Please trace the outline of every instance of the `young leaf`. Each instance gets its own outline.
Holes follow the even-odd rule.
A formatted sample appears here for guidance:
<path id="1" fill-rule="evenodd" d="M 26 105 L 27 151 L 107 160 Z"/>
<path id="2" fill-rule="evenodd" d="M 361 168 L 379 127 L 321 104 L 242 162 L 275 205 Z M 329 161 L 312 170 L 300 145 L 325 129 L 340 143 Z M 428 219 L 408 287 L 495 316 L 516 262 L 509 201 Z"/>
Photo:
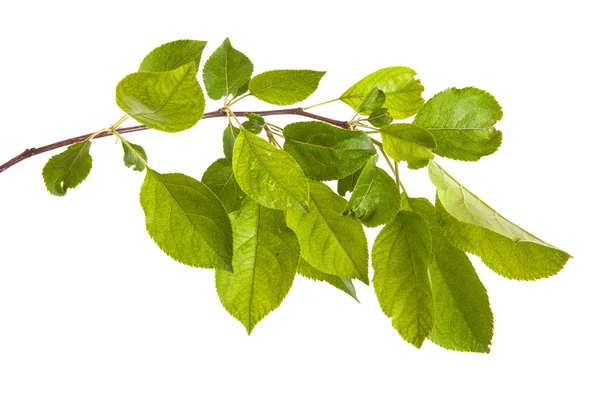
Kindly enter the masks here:
<path id="1" fill-rule="evenodd" d="M 223 151 L 226 158 L 230 164 L 232 163 L 234 143 L 240 131 L 240 129 L 236 127 L 229 123 L 227 127 L 223 133 Z"/>
<path id="2" fill-rule="evenodd" d="M 441 156 L 464 161 L 478 161 L 481 157 L 495 153 L 502 141 L 502 133 L 494 128 L 494 124 L 501 119 L 503 114 L 500 106 L 493 96 L 482 90 L 471 87 L 461 89 L 450 88 L 435 95 L 423 105 L 417 114 L 413 123 L 429 131 L 435 138 L 437 145 L 435 153 Z"/>
<path id="3" fill-rule="evenodd" d="M 283 213 L 263 207 L 254 201 L 246 198 L 238 212 L 231 214 L 234 246 L 233 261 L 233 273 L 222 271 L 216 271 L 216 288 L 220 299 L 225 309 L 245 326 L 249 335 L 257 323 L 269 313 L 280 305 L 290 289 L 296 272 L 300 251 L 296 235 L 285 224 Z"/>
<path id="4" fill-rule="evenodd" d="M 432 237 L 432 245 L 434 257 L 429 269 L 429 273 L 433 294 L 435 313 L 435 322 L 432 330 L 428 338 L 438 345 L 448 349 L 462 351 L 488 353 L 493 334 L 493 318 L 487 293 L 467 255 L 452 245 L 445 237 L 438 223 L 434 206 L 428 200 L 421 198 L 409 198 L 410 208 L 423 217 L 429 225 Z"/>
<path id="5" fill-rule="evenodd" d="M 232 47 L 229 39 L 226 39 L 214 52 L 209 58 L 206 63 L 203 70 L 203 78 L 208 96 L 212 99 L 217 100 L 230 94 L 235 93 L 250 80 L 253 70 L 253 65 L 247 56 Z"/>
<path id="6" fill-rule="evenodd" d="M 233 170 L 237 181 L 243 191 L 253 199 L 265 207 L 274 209 L 308 211 L 308 182 L 302 170 L 291 155 L 283 150 L 279 150 L 260 137 L 252 134 L 243 128 L 235 141 L 233 153 Z"/>
<path id="7" fill-rule="evenodd" d="M 376 166 L 377 159 L 377 155 L 373 155 L 369 160 L 362 171 L 354 189 L 352 195 L 345 208 L 344 215 L 351 215 L 358 219 L 365 225 L 369 227 L 375 227 L 389 222 L 396 214 L 400 208 L 400 194 L 397 186 L 394 180 L 383 170 Z"/>
<path id="8" fill-rule="evenodd" d="M 249 86 L 249 81 L 248 81 L 245 83 L 240 87 L 236 90 L 231 93 L 234 98 L 237 97 L 238 97 L 248 92 Z"/>
<path id="9" fill-rule="evenodd" d="M 145 214 L 146 226 L 151 237 L 167 255 L 184 264 L 196 267 L 214 268 L 231 272 L 232 246 L 232 232 L 230 222 L 224 207 L 217 197 L 206 185 L 188 176 L 178 173 L 164 174 L 148 169 L 140 194 L 140 201 Z"/>
<path id="10" fill-rule="evenodd" d="M 359 114 L 365 111 L 374 111 L 381 108 L 385 102 L 386 98 L 385 93 L 379 89 L 380 88 L 375 87 L 366 95 L 359 106 L 356 110 Z"/>
<path id="11" fill-rule="evenodd" d="M 138 171 L 142 172 L 145 168 L 144 162 L 138 158 L 138 156 L 129 148 L 124 144 L 122 144 L 124 151 L 124 163 L 127 168 L 132 167 L 134 171 Z M 129 144 L 137 153 L 142 159 L 147 162 L 148 160 L 146 153 L 142 146 L 129 142 Z"/>
<path id="12" fill-rule="evenodd" d="M 300 258 L 297 269 L 297 273 L 309 279 L 317 281 L 323 281 L 346 293 L 359 302 L 356 293 L 356 291 L 351 279 L 337 276 L 325 273 L 318 270 L 307 262 L 302 258 Z"/>
<path id="13" fill-rule="evenodd" d="M 463 250 L 480 256 L 486 265 L 504 277 L 522 280 L 532 280 L 551 276 L 561 270 L 571 256 L 541 240 L 508 220 L 497 212 L 459 183 L 434 161 L 429 166 L 429 175 L 438 192 L 438 211 L 445 234 L 454 245 Z"/>
<path id="14" fill-rule="evenodd" d="M 423 105 L 424 101 L 421 95 L 424 89 L 419 80 L 414 78 L 417 72 L 407 67 L 388 67 L 377 71 L 367 76 L 352 86 L 340 96 L 340 100 L 357 110 L 365 96 L 375 87 L 385 93 L 386 99 L 383 107 L 388 108 L 390 115 L 395 119 L 402 119 L 407 118 L 415 114 L 419 109 Z M 364 115 L 369 115 L 372 110 L 365 110 L 360 113 Z"/>
<path id="15" fill-rule="evenodd" d="M 330 180 L 343 178 L 355 172 L 372 156 L 377 153 L 371 141 L 364 132 L 338 128 L 323 122 L 308 121 L 310 122 L 298 122 L 287 125 L 284 129 L 285 142 L 284 150 L 290 153 L 302 168 L 307 177 L 314 180 Z"/>
<path id="16" fill-rule="evenodd" d="M 215 193 L 222 203 L 228 213 L 239 210 L 246 196 L 239 186 L 235 178 L 231 164 L 226 159 L 222 158 L 212 163 L 205 172 L 202 178 L 202 182 Z"/>
<path id="17" fill-rule="evenodd" d="M 197 73 L 202 53 L 207 43 L 206 41 L 188 40 L 177 40 L 162 45 L 156 48 L 147 55 L 140 64 L 138 72 L 164 72 L 173 70 L 190 62 L 194 62 Z"/>
<path id="18" fill-rule="evenodd" d="M 268 103 L 278 105 L 291 105 L 304 100 L 312 94 L 317 88 L 321 79 L 326 72 L 307 70 L 275 70 L 262 73 L 252 78 L 249 84 L 250 94 L 259 99 Z"/>
<path id="19" fill-rule="evenodd" d="M 421 216 L 413 212 L 403 210 L 398 213 L 393 221 L 387 224 L 381 231 L 374 242 L 372 254 L 372 263 L 374 271 L 373 283 L 378 300 L 383 311 L 387 316 L 392 318 L 392 325 L 405 340 L 419 348 L 429 334 L 433 326 L 435 317 L 432 293 L 427 270 L 433 258 L 431 236 L 426 222 Z"/>
<path id="20" fill-rule="evenodd" d="M 89 152 L 91 141 L 84 141 L 69 146 L 65 151 L 50 158 L 44 167 L 42 173 L 47 190 L 52 194 L 58 196 L 64 196 L 69 188 L 74 188 L 82 182 L 87 177 L 91 170 L 92 164 L 92 158 Z"/>
<path id="21" fill-rule="evenodd" d="M 328 187 L 321 183 L 310 181 L 310 200 L 308 213 L 293 211 L 286 212 L 286 221 L 289 227 L 294 230 L 299 239 L 302 256 L 308 263 L 324 273 L 350 278 L 356 278 L 368 285 L 368 253 L 366 237 L 363 229 L 359 222 L 352 218 L 341 216 L 347 201 L 337 195 Z"/>
<path id="22" fill-rule="evenodd" d="M 172 71 L 162 72 L 139 72 L 128 75 L 117 85 L 116 94 L 116 100 L 119 107 L 132 117 L 142 124 L 154 129 L 166 132 L 178 132 L 192 127 L 203 117 L 205 102 L 203 92 L 196 78 L 196 68 L 194 63 L 189 63 Z"/>
<path id="23" fill-rule="evenodd" d="M 395 161 L 407 161 L 409 169 L 418 169 L 427 166 L 427 164 L 434 156 L 432 151 L 436 148 L 436 142 L 433 136 L 426 130 L 412 124 L 392 124 L 380 128 L 384 149 Z"/>
<path id="24" fill-rule="evenodd" d="M 371 113 L 368 118 L 368 122 L 374 127 L 379 128 L 390 124 L 394 121 L 387 108 L 378 108 Z"/>
<path id="25" fill-rule="evenodd" d="M 354 189 L 359 177 L 363 170 L 364 166 L 358 170 L 351 174 L 337 181 L 337 191 L 339 195 L 343 197 L 348 192 L 352 192 Z"/>

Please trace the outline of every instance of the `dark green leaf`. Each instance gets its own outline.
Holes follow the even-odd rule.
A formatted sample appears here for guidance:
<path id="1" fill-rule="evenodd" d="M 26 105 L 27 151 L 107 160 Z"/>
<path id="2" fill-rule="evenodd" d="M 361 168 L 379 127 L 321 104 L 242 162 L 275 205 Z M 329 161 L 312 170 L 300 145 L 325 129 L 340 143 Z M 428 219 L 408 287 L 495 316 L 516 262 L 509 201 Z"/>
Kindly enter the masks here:
<path id="1" fill-rule="evenodd" d="M 297 269 L 297 273 L 312 280 L 319 281 L 323 281 L 346 293 L 359 302 L 356 293 L 356 291 L 351 279 L 337 276 L 325 273 L 318 270 L 307 262 L 302 258 L 300 258 Z"/>
<path id="2" fill-rule="evenodd" d="M 241 87 L 231 93 L 234 98 L 237 97 L 238 97 L 248 92 L 249 85 L 249 81 L 248 81 L 241 86 Z"/>
<path id="3" fill-rule="evenodd" d="M 391 124 L 393 120 L 387 108 L 378 108 L 371 113 L 368 118 L 368 122 L 374 127 L 379 128 Z"/>
<path id="4" fill-rule="evenodd" d="M 140 64 L 138 72 L 161 72 L 170 71 L 193 61 L 197 73 L 202 53 L 207 43 L 206 41 L 188 40 L 178 40 L 172 42 L 166 43 L 156 48 L 147 55 Z"/>
<path id="5" fill-rule="evenodd" d="M 178 173 L 160 174 L 148 168 L 140 194 L 140 201 L 145 214 L 146 226 L 151 237 L 167 255 L 184 264 L 196 267 L 213 268 L 231 271 L 232 247 L 232 234 L 230 222 L 224 207 L 215 194 L 204 184 L 188 176 Z"/>
<path id="6" fill-rule="evenodd" d="M 373 155 L 369 160 L 362 171 L 349 201 L 345 208 L 344 215 L 351 215 L 358 219 L 365 225 L 369 227 L 375 227 L 389 222 L 396 214 L 400 208 L 400 195 L 398 187 L 393 179 L 383 170 L 376 166 L 377 159 L 377 155 Z"/>
<path id="7" fill-rule="evenodd" d="M 377 154 L 371 141 L 363 131 L 344 130 L 322 122 L 309 121 L 311 122 L 298 122 L 287 125 L 284 129 L 285 142 L 284 149 L 291 154 L 302 168 L 308 177 L 315 180 L 326 180 L 341 179 L 353 173 L 366 163 L 369 157 Z"/>
<path id="8" fill-rule="evenodd" d="M 232 93 L 238 93 L 238 89 L 242 88 L 249 80 L 253 71 L 253 65 L 247 56 L 232 47 L 229 39 L 226 39 L 214 52 L 209 58 L 206 63 L 203 70 L 203 78 L 208 96 L 216 101 Z"/>
<path id="9" fill-rule="evenodd" d="M 194 63 L 190 63 L 171 71 L 154 73 L 140 72 L 128 75 L 118 84 L 116 92 L 117 105 L 128 114 L 142 124 L 161 131 L 170 132 L 176 132 L 191 128 L 203 117 L 205 103 L 203 92 L 196 78 L 196 68 Z"/>
<path id="10" fill-rule="evenodd" d="M 262 73 L 251 79 L 249 86 L 250 94 L 261 100 L 271 104 L 280 105 L 289 105 L 297 103 L 304 100 L 312 94 L 317 88 L 321 79 L 326 72 L 322 72 L 309 70 L 275 70 Z"/>
<path id="11" fill-rule="evenodd" d="M 202 178 L 202 182 L 211 189 L 220 200 L 228 213 L 239 210 L 243 201 L 247 197 L 236 182 L 231 164 L 226 159 L 222 158 L 216 161 L 207 168 Z"/>
<path id="12" fill-rule="evenodd" d="M 433 136 L 426 130 L 412 124 L 392 124 L 380 128 L 384 149 L 390 157 L 397 161 L 407 161 L 409 169 L 418 169 L 427 166 L 427 163 L 434 157 L 433 151 L 436 147 L 436 142 Z"/>
<path id="13" fill-rule="evenodd" d="M 385 102 L 386 97 L 384 92 L 382 92 L 379 88 L 375 87 L 366 95 L 359 106 L 356 110 L 359 114 L 366 111 L 374 111 L 381 108 Z"/>
<path id="14" fill-rule="evenodd" d="M 351 192 L 353 191 L 362 171 L 364 166 L 358 170 L 350 175 L 338 180 L 337 183 L 337 191 L 339 195 L 343 197 L 347 192 Z"/>
<path id="15" fill-rule="evenodd" d="M 229 123 L 223 134 L 223 151 L 225 156 L 229 163 L 232 163 L 234 143 L 240 131 L 240 129 L 236 127 Z"/>
<path id="16" fill-rule="evenodd" d="M 340 100 L 357 110 L 365 96 L 375 87 L 385 93 L 386 99 L 383 107 L 388 108 L 391 116 L 395 119 L 402 119 L 407 118 L 415 114 L 423 104 L 424 101 L 421 95 L 424 89 L 419 80 L 414 78 L 417 72 L 407 67 L 389 67 L 377 71 L 365 77 L 348 89 L 345 93 L 340 96 Z M 372 111 L 366 110 L 361 113 L 368 116 Z"/>
<path id="17" fill-rule="evenodd" d="M 264 118 L 257 114 L 253 113 L 246 113 L 245 115 L 249 122 L 256 126 L 260 126 L 260 127 L 264 126 L 265 122 Z"/>
<path id="18" fill-rule="evenodd" d="M 295 235 L 285 224 L 283 213 L 263 207 L 247 198 L 239 211 L 231 214 L 234 246 L 233 261 L 233 273 L 222 271 L 216 271 L 216 288 L 220 299 L 226 310 L 243 324 L 249 334 L 260 320 L 280 305 L 290 289 L 295 275 L 300 253 L 298 241 Z"/>
<path id="19" fill-rule="evenodd" d="M 354 218 L 342 216 L 346 201 L 333 192 L 330 188 L 321 183 L 310 181 L 310 201 L 308 214 L 295 211 L 286 211 L 286 221 L 289 227 L 294 230 L 299 239 L 302 256 L 308 263 L 322 272 L 348 278 L 356 278 L 368 285 L 368 256 L 367 241 L 362 226 Z"/>
<path id="20" fill-rule="evenodd" d="M 74 188 L 82 182 L 87 177 L 91 170 L 92 164 L 92 158 L 89 152 L 91 144 L 90 140 L 70 145 L 65 151 L 50 158 L 44 167 L 42 173 L 47 190 L 52 194 L 58 196 L 64 196 L 69 188 Z"/>
<path id="21" fill-rule="evenodd" d="M 133 167 L 133 170 L 142 172 L 145 168 L 144 162 L 138 158 L 138 157 L 130 148 L 123 144 L 124 154 L 124 164 L 128 167 Z M 142 146 L 129 142 L 129 144 L 146 163 L 148 160 L 146 153 Z"/>
<path id="22" fill-rule="evenodd" d="M 265 207 L 274 209 L 308 211 L 308 182 L 304 174 L 292 156 L 285 151 L 277 149 L 265 140 L 242 129 L 235 142 L 233 154 L 233 168 L 236 179 L 242 190 L 253 199 Z"/>
<path id="23" fill-rule="evenodd" d="M 450 88 L 437 94 L 427 101 L 417 114 L 413 123 L 427 130 L 435 137 L 437 145 L 435 153 L 441 156 L 464 161 L 477 161 L 483 156 L 489 155 L 495 152 L 502 142 L 502 133 L 494 128 L 494 124 L 501 119 L 503 114 L 500 106 L 493 96 L 482 90 L 471 87 L 461 89 Z"/>

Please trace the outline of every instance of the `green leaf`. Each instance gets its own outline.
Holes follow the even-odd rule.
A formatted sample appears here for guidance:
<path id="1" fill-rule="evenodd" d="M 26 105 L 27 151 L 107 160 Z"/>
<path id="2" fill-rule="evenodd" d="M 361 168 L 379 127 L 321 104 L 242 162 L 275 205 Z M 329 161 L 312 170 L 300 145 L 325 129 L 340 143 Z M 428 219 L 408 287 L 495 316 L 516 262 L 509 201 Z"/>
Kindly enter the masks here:
<path id="1" fill-rule="evenodd" d="M 500 106 L 493 96 L 482 90 L 471 87 L 461 89 L 450 88 L 437 94 L 427 101 L 417 114 L 413 123 L 429 131 L 435 138 L 437 145 L 435 153 L 441 156 L 464 161 L 478 161 L 481 157 L 495 153 L 502 141 L 502 133 L 494 128 L 494 124 L 501 119 L 503 114 Z"/>
<path id="2" fill-rule="evenodd" d="M 229 123 L 223 134 L 223 150 L 225 157 L 229 163 L 232 163 L 233 155 L 233 150 L 236 139 L 240 131 L 240 129 L 236 127 Z"/>
<path id="3" fill-rule="evenodd" d="M 435 322 L 432 330 L 428 338 L 438 345 L 448 349 L 462 351 L 488 353 L 493 334 L 493 318 L 487 293 L 467 255 L 452 245 L 445 237 L 438 223 L 434 206 L 428 200 L 421 198 L 409 198 L 410 208 L 424 218 L 428 224 L 431 232 L 434 258 L 429 268 L 429 273 L 433 294 L 435 313 Z"/>
<path id="4" fill-rule="evenodd" d="M 212 163 L 207 169 L 202 177 L 202 181 L 220 200 L 228 213 L 239 210 L 246 196 L 235 179 L 231 164 L 226 159 L 222 158 Z"/>
<path id="5" fill-rule="evenodd" d="M 361 131 L 347 130 L 335 127 L 326 123 L 310 121 L 308 122 L 298 122 L 287 125 L 284 129 L 285 142 L 284 149 L 291 154 L 301 167 L 308 178 L 315 180 L 330 180 L 343 178 L 357 171 L 371 156 L 375 155 L 376 151 L 371 141 L 365 133 Z"/>
<path id="6" fill-rule="evenodd" d="M 197 73 L 202 53 L 207 43 L 206 41 L 188 40 L 178 40 L 172 42 L 166 43 L 156 48 L 147 55 L 140 64 L 138 72 L 164 72 L 176 69 L 193 61 Z"/>
<path id="7" fill-rule="evenodd" d="M 184 264 L 196 267 L 213 268 L 231 271 L 232 247 L 232 232 L 230 222 L 224 207 L 215 194 L 204 184 L 188 176 L 178 173 L 164 174 L 148 169 L 140 194 L 140 201 L 145 214 L 146 226 L 151 237 L 167 255 Z"/>
<path id="8" fill-rule="evenodd" d="M 259 74 L 251 79 L 249 86 L 250 94 L 259 99 L 268 103 L 278 105 L 289 105 L 297 103 L 304 100 L 312 94 L 317 88 L 321 79 L 326 72 L 315 71 L 311 70 L 274 70 Z"/>
<path id="9" fill-rule="evenodd" d="M 142 172 L 145 168 L 145 165 L 143 161 L 139 159 L 137 155 L 128 147 L 123 143 L 124 155 L 124 162 L 125 166 L 129 168 L 133 167 L 133 170 Z M 148 160 L 146 153 L 142 146 L 129 142 L 129 144 L 137 153 L 143 160 L 147 162 Z"/>
<path id="10" fill-rule="evenodd" d="M 196 68 L 194 63 L 189 63 L 172 71 L 162 72 L 139 72 L 128 75 L 117 85 L 116 94 L 116 100 L 119 107 L 128 114 L 142 124 L 154 129 L 166 132 L 176 132 L 191 128 L 203 117 L 205 102 L 202 90 L 196 78 Z"/>
<path id="11" fill-rule="evenodd" d="M 376 166 L 377 159 L 377 155 L 373 155 L 369 160 L 362 171 L 350 199 L 345 208 L 344 215 L 351 215 L 358 219 L 365 225 L 369 227 L 375 227 L 389 222 L 396 214 L 400 208 L 400 194 L 397 186 L 394 180 L 383 170 Z"/>
<path id="12" fill-rule="evenodd" d="M 292 156 L 283 150 L 279 150 L 263 139 L 242 129 L 235 142 L 233 153 L 233 170 L 237 181 L 243 191 L 249 196 L 263 206 L 274 209 L 308 211 L 308 182 L 304 174 Z"/>
<path id="13" fill-rule="evenodd" d="M 44 167 L 42 173 L 47 190 L 52 194 L 58 196 L 64 196 L 69 188 L 74 188 L 82 182 L 87 177 L 91 170 L 92 164 L 92 158 L 89 152 L 91 141 L 85 141 L 71 145 L 64 151 L 50 158 Z"/>
<path id="14" fill-rule="evenodd" d="M 380 88 L 375 87 L 366 95 L 359 106 L 356 110 L 359 114 L 365 111 L 373 111 L 377 110 L 381 108 L 385 102 L 386 98 L 385 93 L 379 89 Z"/>
<path id="15" fill-rule="evenodd" d="M 289 227 L 294 230 L 299 240 L 303 259 L 322 272 L 348 278 L 356 278 L 368 285 L 368 253 L 366 236 L 360 223 L 353 218 L 342 216 L 346 201 L 333 192 L 330 188 L 321 183 L 310 181 L 310 200 L 308 213 L 293 211 L 286 212 L 286 221 Z"/>
<path id="16" fill-rule="evenodd" d="M 318 270 L 307 262 L 302 258 L 300 258 L 297 269 L 297 273 L 309 279 L 317 281 L 323 281 L 346 293 L 359 302 L 356 293 L 356 291 L 351 279 L 337 276 L 325 273 Z"/>
<path id="17" fill-rule="evenodd" d="M 393 120 L 387 108 L 378 108 L 371 113 L 368 118 L 368 122 L 375 127 L 378 128 L 391 124 Z"/>
<path id="18" fill-rule="evenodd" d="M 480 256 L 486 265 L 504 277 L 522 280 L 532 280 L 551 276 L 561 270 L 571 256 L 541 240 L 505 218 L 459 183 L 434 161 L 429 166 L 429 175 L 438 192 L 438 212 L 445 234 L 452 243 L 460 249 Z"/>
<path id="19" fill-rule="evenodd" d="M 409 169 L 418 169 L 426 166 L 429 161 L 434 158 L 433 151 L 436 147 L 436 142 L 433 136 L 426 130 L 412 124 L 392 124 L 380 128 L 384 149 L 395 161 L 407 161 Z"/>
<path id="20" fill-rule="evenodd" d="M 242 88 L 249 80 L 253 71 L 253 65 L 247 56 L 232 47 L 229 39 L 226 39 L 214 52 L 209 58 L 206 63 L 203 70 L 203 78 L 208 96 L 212 99 L 217 100 L 234 93 L 238 94 L 238 89 Z"/>
<path id="21" fill-rule="evenodd" d="M 249 81 L 248 81 L 241 86 L 241 87 L 236 90 L 232 92 L 232 96 L 235 98 L 240 96 L 248 92 L 249 86 Z"/>
<path id="22" fill-rule="evenodd" d="M 285 224 L 283 213 L 263 207 L 247 198 L 238 212 L 231 214 L 234 246 L 233 261 L 233 273 L 222 271 L 216 271 L 216 288 L 220 299 L 225 309 L 243 324 L 249 334 L 260 320 L 280 305 L 290 289 L 296 273 L 300 252 L 297 237 Z"/>
<path id="23" fill-rule="evenodd" d="M 246 113 L 245 115 L 249 122 L 253 125 L 261 127 L 264 126 L 265 122 L 264 118 L 261 116 L 257 114 L 253 113 Z"/>
<path id="24" fill-rule="evenodd" d="M 343 197 L 347 192 L 351 192 L 353 191 L 362 171 L 364 166 L 358 170 L 351 174 L 337 181 L 337 191 L 339 195 Z"/>
<path id="25" fill-rule="evenodd" d="M 388 108 L 391 116 L 395 119 L 402 119 L 407 118 L 415 114 L 420 109 L 424 102 L 421 94 L 424 89 L 419 80 L 414 78 L 417 72 L 407 67 L 388 67 L 377 71 L 365 77 L 352 86 L 340 96 L 340 100 L 357 110 L 362 101 L 371 90 L 376 87 L 385 93 L 386 99 L 383 107 Z M 360 113 L 366 115 L 371 114 L 371 110 L 366 110 Z"/>
<path id="26" fill-rule="evenodd" d="M 429 334 L 433 326 L 435 317 L 432 293 L 428 275 L 428 268 L 433 258 L 431 236 L 426 222 L 421 216 L 413 212 L 403 210 L 398 213 L 393 221 L 387 224 L 381 231 L 374 242 L 372 254 L 372 263 L 374 271 L 373 284 L 382 310 L 387 316 L 392 318 L 392 325 L 405 340 L 417 347 L 421 347 L 424 340 Z"/>

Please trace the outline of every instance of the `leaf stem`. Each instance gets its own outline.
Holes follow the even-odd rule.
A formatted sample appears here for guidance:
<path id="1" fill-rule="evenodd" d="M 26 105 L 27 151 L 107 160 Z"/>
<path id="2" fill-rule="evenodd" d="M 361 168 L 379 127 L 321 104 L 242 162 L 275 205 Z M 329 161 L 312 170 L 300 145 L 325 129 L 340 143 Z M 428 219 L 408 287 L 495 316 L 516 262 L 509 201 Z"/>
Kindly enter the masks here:
<path id="1" fill-rule="evenodd" d="M 335 102 L 339 100 L 339 98 L 335 99 L 334 99 L 323 102 L 313 105 L 306 107 L 304 107 L 304 110 L 312 109 L 313 108 L 324 105 L 329 104 Z"/>
<path id="2" fill-rule="evenodd" d="M 143 163 L 146 168 L 147 169 L 151 169 L 150 168 L 144 158 L 126 141 L 117 130 L 111 127 L 110 132 L 122 142 L 136 157 L 138 159 Z"/>

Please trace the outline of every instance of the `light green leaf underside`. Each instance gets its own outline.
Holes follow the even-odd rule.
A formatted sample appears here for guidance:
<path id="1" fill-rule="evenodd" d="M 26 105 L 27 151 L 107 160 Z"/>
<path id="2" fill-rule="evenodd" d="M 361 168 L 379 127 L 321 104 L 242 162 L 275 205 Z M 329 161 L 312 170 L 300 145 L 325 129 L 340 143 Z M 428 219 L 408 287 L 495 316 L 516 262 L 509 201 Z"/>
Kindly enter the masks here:
<path id="1" fill-rule="evenodd" d="M 419 109 L 423 105 L 424 101 L 421 95 L 424 89 L 419 80 L 414 78 L 417 72 L 407 67 L 388 67 L 377 71 L 367 76 L 352 86 L 340 96 L 340 100 L 357 110 L 365 96 L 375 87 L 379 88 L 385 94 L 386 98 L 383 108 L 388 108 L 391 116 L 395 119 L 404 119 L 416 114 Z M 368 116 L 371 111 L 366 109 L 360 113 Z"/>
<path id="2" fill-rule="evenodd" d="M 502 141 L 502 133 L 494 128 L 494 124 L 501 119 L 503 114 L 500 106 L 493 96 L 482 90 L 471 87 L 461 89 L 450 88 L 435 95 L 423 105 L 416 115 L 413 123 L 429 131 L 435 138 L 437 145 L 435 153 L 441 156 L 464 161 L 478 161 L 481 157 L 495 153 Z"/>
<path id="3" fill-rule="evenodd" d="M 361 173 L 350 199 L 348 202 L 344 211 L 344 215 L 351 215 L 358 219 L 365 225 L 369 227 L 375 227 L 389 222 L 396 214 L 400 208 L 400 194 L 397 186 L 394 180 L 383 170 L 376 166 L 377 158 L 377 154 L 369 159 Z"/>
<path id="4" fill-rule="evenodd" d="M 297 103 L 304 100 L 312 94 L 317 88 L 321 79 L 326 72 L 308 70 L 275 70 L 262 73 L 252 78 L 249 84 L 249 88 L 250 94 L 259 99 L 268 103 L 278 105 L 289 105 Z"/>
<path id="5" fill-rule="evenodd" d="M 339 195 L 343 197 L 347 192 L 351 192 L 353 191 L 358 180 L 361 174 L 364 166 L 359 169 L 353 173 L 337 181 L 337 191 Z"/>
<path id="6" fill-rule="evenodd" d="M 122 144 L 124 151 L 124 162 L 125 166 L 129 168 L 133 168 L 133 170 L 142 172 L 145 168 L 144 162 L 138 158 L 138 156 L 128 147 L 124 143 Z M 129 144 L 145 162 L 149 162 L 145 151 L 142 146 L 129 142 Z"/>
<path id="7" fill-rule="evenodd" d="M 438 190 L 438 211 L 445 234 L 455 246 L 463 250 L 480 256 L 486 265 L 498 273 L 508 278 L 530 280 L 551 276 L 561 270 L 571 255 L 550 245 L 506 219 L 450 176 L 438 163 L 431 162 L 429 166 L 430 178 Z"/>
<path id="8" fill-rule="evenodd" d="M 435 313 L 435 322 L 432 330 L 428 337 L 433 342 L 447 349 L 461 351 L 488 353 L 493 334 L 493 317 L 487 293 L 467 255 L 452 245 L 445 237 L 438 223 L 434 206 L 428 200 L 421 198 L 410 198 L 410 208 L 422 216 L 428 224 L 431 232 L 434 258 L 429 268 L 429 273 L 433 294 Z"/>
<path id="9" fill-rule="evenodd" d="M 249 335 L 258 322 L 281 304 L 292 285 L 299 259 L 300 251 L 296 236 L 285 224 L 283 213 L 263 207 L 254 201 L 245 199 L 240 210 L 231 214 L 233 230 L 233 273 L 222 271 L 216 271 L 216 286 L 219 297 L 226 310 L 243 324 Z"/>
<path id="10" fill-rule="evenodd" d="M 325 273 L 318 270 L 313 266 L 312 266 L 302 258 L 300 258 L 297 270 L 297 273 L 312 280 L 325 282 L 346 293 L 359 302 L 356 293 L 356 291 L 351 279 L 337 276 Z"/>
<path id="11" fill-rule="evenodd" d="M 285 151 L 277 149 L 262 138 L 242 129 L 235 142 L 233 153 L 233 169 L 237 182 L 245 193 L 260 204 L 268 208 L 283 210 L 289 210 L 308 211 L 308 203 L 309 193 L 308 181 L 302 170 L 291 155 Z"/>
<path id="12" fill-rule="evenodd" d="M 303 170 L 308 178 L 321 181 L 339 179 L 343 178 L 353 173 L 366 163 L 369 157 L 375 155 L 376 151 L 371 141 L 363 131 L 347 130 L 335 127 L 326 123 L 310 121 L 312 122 L 298 122 L 287 125 L 284 129 L 284 135 L 286 139 L 284 146 L 284 150 L 291 154 Z"/>
<path id="13" fill-rule="evenodd" d="M 422 343 L 429 334 L 433 326 L 435 317 L 432 293 L 428 275 L 428 268 L 433 258 L 431 237 L 427 224 L 423 218 L 414 212 L 402 210 L 398 213 L 393 221 L 387 224 L 381 231 L 374 242 L 372 254 L 372 262 L 374 271 L 373 284 L 378 300 L 383 311 L 387 316 L 392 318 L 392 325 L 405 340 L 417 347 L 421 347 Z"/>
<path id="14" fill-rule="evenodd" d="M 235 92 L 243 86 L 249 81 L 253 71 L 253 64 L 247 56 L 232 47 L 229 39 L 226 39 L 214 52 L 209 58 L 206 63 L 203 70 L 203 78 L 208 96 L 212 99 L 217 100 Z"/>
<path id="15" fill-rule="evenodd" d="M 392 124 L 380 128 L 384 149 L 395 161 L 407 161 L 409 169 L 418 169 L 427 166 L 427 163 L 434 158 L 433 150 L 436 148 L 436 142 L 433 136 L 426 130 L 412 124 Z"/>
<path id="16" fill-rule="evenodd" d="M 52 194 L 58 196 L 64 196 L 69 188 L 74 188 L 85 180 L 91 170 L 92 164 L 92 158 L 89 152 L 91 141 L 85 141 L 71 145 L 64 151 L 50 158 L 43 169 L 42 174 L 47 190 Z"/>
<path id="17" fill-rule="evenodd" d="M 202 181 L 220 200 L 228 213 L 239 210 L 246 196 L 237 183 L 233 171 L 232 167 L 226 159 L 222 158 L 212 163 L 203 174 Z"/>
<path id="18" fill-rule="evenodd" d="M 142 124 L 154 129 L 166 132 L 176 132 L 191 128 L 203 117 L 205 102 L 202 90 L 196 78 L 196 68 L 194 63 L 189 63 L 172 71 L 162 72 L 139 72 L 128 75 L 117 85 L 116 100 L 119 107 L 128 114 Z"/>
<path id="19" fill-rule="evenodd" d="M 232 234 L 230 222 L 224 207 L 215 194 L 204 184 L 188 176 L 179 173 L 161 174 L 149 169 L 140 192 L 140 201 L 145 214 L 146 226 L 151 237 L 167 255 L 184 264 L 196 267 L 213 268 L 231 271 L 232 247 Z"/>
<path id="20" fill-rule="evenodd" d="M 195 69 L 197 73 L 202 53 L 207 43 L 206 41 L 190 40 L 178 40 L 172 42 L 166 43 L 156 48 L 147 55 L 140 64 L 138 72 L 161 72 L 170 71 L 191 62 L 195 63 Z"/>
<path id="21" fill-rule="evenodd" d="M 341 216 L 347 202 L 328 187 L 321 183 L 310 181 L 310 194 L 309 213 L 303 213 L 295 211 L 286 211 L 286 221 L 289 227 L 294 230 L 299 239 L 303 259 L 322 272 L 343 277 L 358 279 L 368 285 L 368 252 L 366 236 L 360 223 L 353 218 Z"/>

